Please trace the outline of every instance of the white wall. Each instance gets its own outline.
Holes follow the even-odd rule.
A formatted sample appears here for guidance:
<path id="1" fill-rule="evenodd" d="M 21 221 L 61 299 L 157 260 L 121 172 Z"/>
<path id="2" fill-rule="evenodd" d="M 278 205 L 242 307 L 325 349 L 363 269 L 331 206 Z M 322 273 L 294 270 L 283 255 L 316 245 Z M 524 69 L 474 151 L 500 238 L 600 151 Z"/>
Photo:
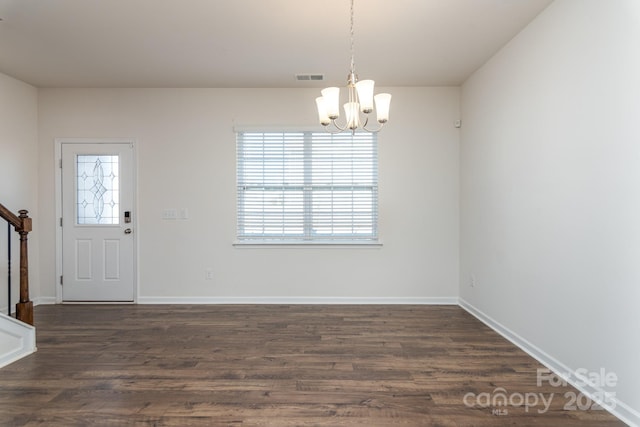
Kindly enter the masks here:
<path id="1" fill-rule="evenodd" d="M 15 213 L 22 209 L 27 209 L 31 217 L 38 218 L 37 199 L 38 154 L 37 149 L 37 88 L 0 73 L 0 203 Z M 0 219 L 0 307 L 4 311 L 7 306 L 7 290 L 6 286 L 7 270 L 7 230 L 5 221 Z M 12 296 L 11 306 L 13 311 L 19 296 L 19 246 L 18 236 L 12 228 Z M 29 254 L 31 266 L 38 266 L 38 229 L 34 226 L 34 231 L 29 236 Z M 30 269 L 30 285 L 32 298 L 38 294 L 38 267 Z"/>
<path id="2" fill-rule="evenodd" d="M 238 298 L 333 297 L 419 299 L 458 296 L 458 187 L 459 131 L 452 125 L 459 115 L 459 88 L 390 88 L 393 98 L 390 124 L 380 133 L 380 233 L 384 246 L 376 249 L 239 249 L 232 246 L 235 236 L 235 136 L 232 125 L 314 126 L 316 118 L 314 100 L 318 90 L 302 89 L 44 89 L 39 91 L 40 197 L 43 253 L 51 254 L 40 263 L 44 296 L 55 296 L 54 137 L 132 137 L 138 140 L 139 209 L 138 217 L 140 301 L 157 301 L 156 297 L 215 298 Z M 190 217 L 187 221 L 162 221 L 161 214 L 164 208 L 188 208 Z M 214 281 L 204 280 L 205 268 L 213 269 Z"/>
<path id="3" fill-rule="evenodd" d="M 543 351 L 553 360 L 572 369 L 584 368 L 597 373 L 601 367 L 619 376 L 618 386 L 610 388 L 624 404 L 617 409 L 640 424 L 640 261 L 640 20 L 640 3 L 636 0 L 557 0 L 500 52 L 470 78 L 462 87 L 461 188 L 461 297 L 477 309 Z M 470 287 L 471 275 L 475 275 L 476 287 Z"/>

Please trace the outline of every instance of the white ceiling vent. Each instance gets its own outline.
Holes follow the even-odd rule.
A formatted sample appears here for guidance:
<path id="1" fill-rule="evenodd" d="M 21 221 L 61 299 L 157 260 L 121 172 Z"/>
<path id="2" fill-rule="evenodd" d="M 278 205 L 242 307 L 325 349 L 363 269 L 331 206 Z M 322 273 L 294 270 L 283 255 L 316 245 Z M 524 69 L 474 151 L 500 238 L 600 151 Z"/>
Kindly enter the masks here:
<path id="1" fill-rule="evenodd" d="M 322 74 L 296 74 L 296 77 L 295 75 L 297 81 L 323 81 L 324 79 L 324 75 Z"/>

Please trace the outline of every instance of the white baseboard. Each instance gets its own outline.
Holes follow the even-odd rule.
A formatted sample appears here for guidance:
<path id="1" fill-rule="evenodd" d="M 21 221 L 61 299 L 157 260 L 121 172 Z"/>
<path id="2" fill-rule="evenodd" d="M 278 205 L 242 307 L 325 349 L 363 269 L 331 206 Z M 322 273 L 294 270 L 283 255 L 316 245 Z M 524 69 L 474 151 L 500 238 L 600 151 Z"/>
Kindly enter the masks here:
<path id="1" fill-rule="evenodd" d="M 57 303 L 57 302 L 55 297 L 37 297 L 33 299 L 33 302 L 34 306 L 41 305 L 53 305 Z"/>
<path id="2" fill-rule="evenodd" d="M 594 402 L 598 400 L 595 396 L 604 396 L 605 391 L 601 387 L 584 384 L 586 381 L 578 381 L 579 374 L 511 330 L 495 320 L 463 299 L 459 297 L 459 305 L 464 309 L 496 332 L 528 354 L 561 378 L 565 380 Z M 604 407 L 607 411 L 632 427 L 636 427 L 640 426 L 640 413 L 613 396 L 611 408 Z"/>
<path id="3" fill-rule="evenodd" d="M 418 297 L 398 298 L 372 297 L 139 297 L 137 301 L 140 304 L 239 304 L 279 304 L 290 305 L 307 304 L 346 305 L 350 304 L 359 305 L 458 305 L 458 297 L 442 297 L 422 298 Z"/>
<path id="4" fill-rule="evenodd" d="M 56 298 L 54 297 L 37 297 L 32 300 L 34 306 L 41 305 L 49 305 L 56 304 Z M 0 307 L 0 313 L 5 313 L 7 312 L 7 308 L 7 306 Z M 12 306 L 12 311 L 11 315 L 15 315 L 15 306 L 16 305 Z"/>

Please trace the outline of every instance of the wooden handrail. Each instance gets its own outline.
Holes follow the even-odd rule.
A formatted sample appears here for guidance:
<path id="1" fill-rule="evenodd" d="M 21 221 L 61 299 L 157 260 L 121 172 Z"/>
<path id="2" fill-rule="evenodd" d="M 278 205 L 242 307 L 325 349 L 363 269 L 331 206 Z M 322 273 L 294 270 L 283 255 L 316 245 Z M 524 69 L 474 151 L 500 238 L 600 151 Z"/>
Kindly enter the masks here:
<path id="1" fill-rule="evenodd" d="M 13 225 L 17 232 L 22 226 L 22 223 L 19 217 L 14 214 L 2 204 L 0 204 L 0 216 L 12 225 Z"/>
<path id="2" fill-rule="evenodd" d="M 18 217 L 0 203 L 0 216 L 13 226 L 20 236 L 20 299 L 16 306 L 16 317 L 20 320 L 31 325 L 34 325 L 33 316 L 33 303 L 29 300 L 28 257 L 28 234 L 32 229 L 32 219 L 28 217 L 28 210 L 20 210 Z M 10 300 L 7 304 L 10 305 Z"/>

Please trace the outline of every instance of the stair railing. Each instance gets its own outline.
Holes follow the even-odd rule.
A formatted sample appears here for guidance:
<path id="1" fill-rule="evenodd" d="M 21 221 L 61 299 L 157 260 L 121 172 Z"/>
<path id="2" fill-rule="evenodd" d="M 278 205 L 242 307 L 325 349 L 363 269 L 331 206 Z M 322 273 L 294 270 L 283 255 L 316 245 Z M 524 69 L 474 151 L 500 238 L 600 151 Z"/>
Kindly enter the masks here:
<path id="1" fill-rule="evenodd" d="M 11 312 L 12 291 L 12 255 L 11 249 L 12 243 L 12 235 L 11 224 L 7 221 L 7 260 L 8 264 L 7 271 L 7 290 L 8 294 L 7 299 L 7 315 L 11 317 L 12 311 Z"/>
<path id="2" fill-rule="evenodd" d="M 20 210 L 17 216 L 0 203 L 0 217 L 7 221 L 11 225 L 20 236 L 20 275 L 19 280 L 20 282 L 19 301 L 16 305 L 16 318 L 33 326 L 33 303 L 29 300 L 28 245 L 28 234 L 32 229 L 32 219 L 28 217 L 28 210 Z M 8 307 L 11 303 L 9 294 Z M 11 272 L 9 265 L 9 276 Z M 10 286 L 10 277 L 9 279 L 9 288 Z"/>

